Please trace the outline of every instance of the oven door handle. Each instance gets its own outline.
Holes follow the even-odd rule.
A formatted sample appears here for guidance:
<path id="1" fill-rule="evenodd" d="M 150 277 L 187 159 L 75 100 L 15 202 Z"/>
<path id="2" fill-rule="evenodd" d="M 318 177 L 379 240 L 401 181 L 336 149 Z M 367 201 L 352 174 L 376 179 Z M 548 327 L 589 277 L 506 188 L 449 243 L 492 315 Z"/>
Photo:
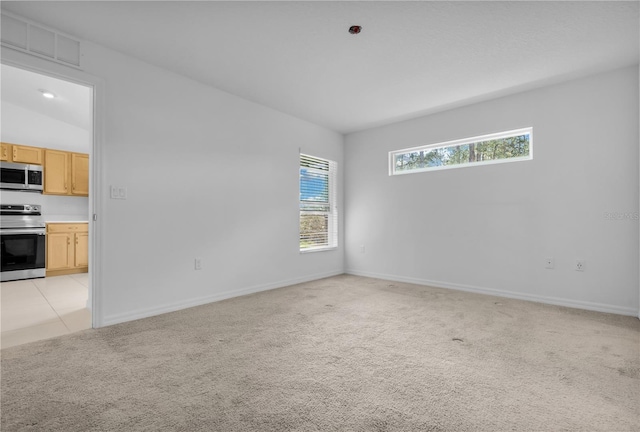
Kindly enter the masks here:
<path id="1" fill-rule="evenodd" d="M 26 234 L 45 235 L 45 230 L 43 229 L 0 229 L 0 235 L 17 235 Z"/>

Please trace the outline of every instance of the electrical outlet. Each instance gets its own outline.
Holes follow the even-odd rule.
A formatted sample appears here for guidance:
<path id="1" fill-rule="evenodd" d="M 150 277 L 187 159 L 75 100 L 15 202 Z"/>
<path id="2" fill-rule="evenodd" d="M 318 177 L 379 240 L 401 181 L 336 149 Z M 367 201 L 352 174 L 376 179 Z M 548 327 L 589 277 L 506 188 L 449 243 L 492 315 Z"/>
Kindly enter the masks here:
<path id="1" fill-rule="evenodd" d="M 194 262 L 194 266 L 195 270 L 201 270 L 201 259 L 199 258 L 195 258 Z"/>
<path id="2" fill-rule="evenodd" d="M 554 269 L 555 267 L 555 261 L 553 257 L 549 257 L 545 258 L 545 268 L 548 269 Z"/>
<path id="3" fill-rule="evenodd" d="M 585 266 L 586 264 L 584 260 L 581 260 L 579 259 L 575 261 L 574 270 L 579 271 L 585 271 Z"/>

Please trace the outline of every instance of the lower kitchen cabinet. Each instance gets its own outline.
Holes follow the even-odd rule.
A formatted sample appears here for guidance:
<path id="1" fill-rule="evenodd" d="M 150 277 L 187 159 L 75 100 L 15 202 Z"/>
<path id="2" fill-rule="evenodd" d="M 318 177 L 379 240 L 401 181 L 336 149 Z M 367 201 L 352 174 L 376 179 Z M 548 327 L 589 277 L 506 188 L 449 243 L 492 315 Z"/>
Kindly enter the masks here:
<path id="1" fill-rule="evenodd" d="M 47 230 L 46 276 L 52 276 L 88 272 L 88 223 L 47 223 Z"/>

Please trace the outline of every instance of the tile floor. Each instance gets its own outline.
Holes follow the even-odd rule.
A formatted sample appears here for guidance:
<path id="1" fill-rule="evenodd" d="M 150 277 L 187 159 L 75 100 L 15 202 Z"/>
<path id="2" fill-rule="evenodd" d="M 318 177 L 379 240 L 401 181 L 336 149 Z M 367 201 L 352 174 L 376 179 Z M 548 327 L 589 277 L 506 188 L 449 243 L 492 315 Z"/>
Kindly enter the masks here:
<path id="1" fill-rule="evenodd" d="M 4 348 L 67 334 L 91 328 L 91 312 L 86 308 L 89 280 L 88 273 L 77 274 L 7 282 L 0 283 L 0 308 L 1 316 L 0 347 Z"/>

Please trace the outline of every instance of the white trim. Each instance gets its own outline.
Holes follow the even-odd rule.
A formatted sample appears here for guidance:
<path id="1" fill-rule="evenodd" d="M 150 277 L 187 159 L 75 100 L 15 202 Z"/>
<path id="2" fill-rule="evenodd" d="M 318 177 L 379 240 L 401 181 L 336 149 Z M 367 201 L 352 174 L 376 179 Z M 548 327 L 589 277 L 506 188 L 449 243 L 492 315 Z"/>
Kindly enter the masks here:
<path id="1" fill-rule="evenodd" d="M 300 253 L 317 252 L 337 249 L 339 244 L 339 231 L 338 196 L 337 189 L 338 165 L 337 161 L 327 159 L 299 152 L 299 158 L 298 179 L 299 203 L 303 203 L 300 197 L 302 193 L 301 184 L 301 171 L 304 169 L 313 173 L 327 176 L 328 182 L 328 203 L 329 211 L 303 211 L 300 207 L 298 224 L 299 240 L 301 232 L 300 229 L 303 213 L 306 215 L 326 215 L 328 220 L 327 233 L 327 245 L 323 245 L 310 247 L 304 249 L 300 248 L 300 240 L 298 243 L 298 249 Z M 327 163 L 327 170 L 305 167 L 302 166 L 302 158 Z"/>
<path id="2" fill-rule="evenodd" d="M 124 313 L 104 317 L 103 325 L 107 326 L 163 314 L 211 303 L 273 289 L 281 288 L 301 283 L 308 282 L 338 275 L 344 274 L 343 270 L 331 272 L 321 273 L 308 276 L 259 285 L 232 290 L 223 291 L 209 296 L 194 298 L 189 300 L 166 304 L 150 308 L 140 309 Z"/>
<path id="3" fill-rule="evenodd" d="M 336 246 L 324 246 L 326 247 L 321 247 L 309 248 L 302 250 L 299 251 L 300 254 L 303 254 L 315 252 L 320 252 L 336 250 L 339 248 Z"/>
<path id="4" fill-rule="evenodd" d="M 346 269 L 345 274 L 368 277 L 392 281 L 409 283 L 434 287 L 488 295 L 529 301 L 586 310 L 630 316 L 638 315 L 638 310 L 633 308 L 590 302 L 559 298 L 527 294 L 510 291 L 439 281 L 370 272 L 353 269 Z"/>
<path id="5" fill-rule="evenodd" d="M 447 169 L 464 168 L 477 166 L 533 160 L 533 127 L 512 130 L 478 136 L 459 139 L 414 147 L 390 151 L 388 155 L 389 171 L 389 176 L 393 176 L 431 171 L 437 171 Z M 399 154 L 404 154 L 424 150 L 430 150 L 455 146 L 460 145 L 470 144 L 497 139 L 515 137 L 513 136 L 529 135 L 529 154 L 526 156 L 475 162 L 451 165 L 446 165 L 422 168 L 405 171 L 396 171 L 395 156 Z"/>

